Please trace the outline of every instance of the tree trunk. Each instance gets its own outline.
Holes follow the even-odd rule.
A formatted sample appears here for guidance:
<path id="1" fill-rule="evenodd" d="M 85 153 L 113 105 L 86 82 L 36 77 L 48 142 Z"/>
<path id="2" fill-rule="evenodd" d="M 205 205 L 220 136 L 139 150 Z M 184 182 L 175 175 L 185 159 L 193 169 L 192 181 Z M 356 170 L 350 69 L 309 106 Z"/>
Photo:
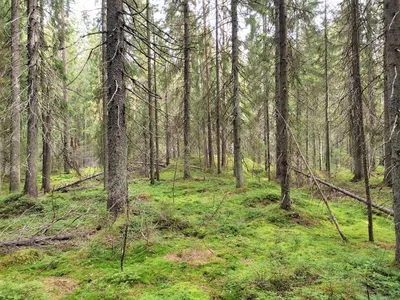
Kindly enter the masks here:
<path id="1" fill-rule="evenodd" d="M 329 96 L 328 73 L 328 38 L 327 31 L 328 27 L 327 18 L 327 4 L 325 0 L 324 13 L 324 66 L 325 88 L 325 166 L 328 176 L 330 176 L 331 169 L 330 154 L 330 134 L 329 113 Z"/>
<path id="2" fill-rule="evenodd" d="M 400 68 L 400 12 L 400 5 L 398 0 L 385 0 L 384 5 L 385 15 L 390 21 L 387 29 L 386 46 L 386 70 L 391 88 L 389 95 L 390 97 L 390 128 L 394 128 L 391 139 L 391 149 L 392 161 L 391 170 L 393 197 L 393 204 L 396 244 L 396 248 L 395 257 L 396 263 L 400 263 L 400 74 L 399 76 Z"/>
<path id="3" fill-rule="evenodd" d="M 360 22 L 359 15 L 359 5 L 358 0 L 351 0 L 351 7 L 352 14 L 351 19 L 351 26 L 352 30 L 351 39 L 352 63 L 353 89 L 353 94 L 355 102 L 356 112 L 356 127 L 359 135 L 355 141 L 357 143 L 355 151 L 360 152 L 362 161 L 363 173 L 367 201 L 368 217 L 368 225 L 369 241 L 374 242 L 373 229 L 372 208 L 372 204 L 370 192 L 369 179 L 368 160 L 364 129 L 363 112 L 362 89 L 361 85 L 359 43 L 359 26 Z"/>
<path id="4" fill-rule="evenodd" d="M 27 49 L 28 57 L 28 119 L 27 142 L 27 166 L 25 180 L 24 192 L 30 196 L 34 197 L 38 197 L 38 181 L 37 183 L 38 169 L 37 163 L 38 157 L 38 79 L 38 41 L 39 35 L 38 28 L 39 24 L 38 13 L 38 5 L 37 0 L 28 0 L 27 12 L 28 20 L 28 45 Z"/>
<path id="5" fill-rule="evenodd" d="M 21 117 L 20 108 L 21 110 L 20 95 L 20 80 L 19 78 L 21 74 L 20 49 L 20 40 L 21 36 L 20 31 L 20 16 L 19 12 L 20 2 L 19 0 L 12 0 L 11 13 L 11 33 L 12 37 L 11 42 L 11 53 L 12 57 L 11 74 L 11 97 L 12 101 L 11 112 L 11 130 L 10 153 L 10 187 L 9 185 L 10 192 L 14 192 L 19 191 L 20 187 L 20 148 L 21 130 L 20 125 Z"/>
<path id="6" fill-rule="evenodd" d="M 127 151 L 126 128 L 126 106 L 124 72 L 124 46 L 123 23 L 123 0 L 108 0 L 107 7 L 107 62 L 108 108 L 108 126 L 107 130 L 108 140 L 108 192 L 107 209 L 115 216 L 120 212 L 122 207 L 126 202 L 128 198 L 127 175 Z"/>
<path id="7" fill-rule="evenodd" d="M 165 134 L 166 144 L 165 142 L 166 150 L 166 165 L 169 166 L 170 162 L 170 158 L 171 154 L 170 153 L 171 141 L 171 137 L 169 121 L 169 111 L 168 106 L 169 108 L 168 97 L 168 88 L 165 94 Z"/>
<path id="8" fill-rule="evenodd" d="M 239 97 L 239 57 L 238 53 L 239 49 L 238 40 L 238 15 L 237 10 L 238 4 L 238 0 L 231 0 L 232 36 L 232 66 L 233 88 L 232 96 L 233 108 L 233 124 L 234 146 L 234 171 L 236 179 L 236 187 L 239 188 L 243 186 L 243 174 L 242 167 L 241 144 L 241 113 Z"/>
<path id="9" fill-rule="evenodd" d="M 102 0 L 102 31 L 103 29 L 102 38 L 102 97 L 103 119 L 103 159 L 104 179 L 103 177 L 104 183 L 104 188 L 107 189 L 108 177 L 108 150 L 107 127 L 108 118 L 107 113 L 108 109 L 107 105 L 108 101 L 107 92 L 107 52 L 106 48 L 107 40 L 107 32 L 106 34 L 107 26 L 107 17 L 106 13 L 107 9 L 107 0 Z"/>
<path id="10" fill-rule="evenodd" d="M 189 29 L 189 0 L 183 0 L 184 20 L 184 102 L 184 164 L 184 178 L 186 179 L 191 178 L 190 161 L 191 154 L 190 147 L 190 87 L 190 52 Z"/>
<path id="11" fill-rule="evenodd" d="M 280 169 L 281 190 L 281 208 L 287 210 L 291 210 L 290 187 L 289 148 L 288 133 L 288 109 L 289 111 L 288 102 L 288 86 L 287 63 L 287 23 L 286 0 L 279 0 L 279 56 L 279 100 L 278 115 L 279 115 L 277 127 L 279 135 L 278 144 L 281 144 L 281 151 L 280 164 L 276 167 Z"/>
<path id="12" fill-rule="evenodd" d="M 218 4 L 218 0 L 215 0 L 215 13 L 216 17 L 215 22 L 215 36 L 216 58 L 216 101 L 215 105 L 216 113 L 216 123 L 217 157 L 217 173 L 220 174 L 221 172 L 221 143 L 220 108 L 220 67 L 219 62 L 220 64 L 219 57 L 220 53 L 219 52 L 219 19 Z"/>
<path id="13" fill-rule="evenodd" d="M 270 142 L 269 109 L 269 99 L 268 76 L 267 67 L 265 64 L 264 69 L 264 99 L 263 103 L 264 125 L 264 143 L 265 149 L 264 162 L 265 170 L 267 174 L 267 177 L 270 182 L 271 176 L 270 168 L 271 164 L 270 157 Z M 267 53 L 267 19 L 266 15 L 263 15 L 263 20 L 264 48 L 264 54 L 266 57 Z M 265 63 L 267 64 L 267 59 L 265 59 Z"/>
<path id="14" fill-rule="evenodd" d="M 68 175 L 70 172 L 70 168 L 69 145 L 69 122 L 68 101 L 67 78 L 68 71 L 67 62 L 66 39 L 66 14 L 65 1 L 62 1 L 61 14 L 62 27 L 61 32 L 61 46 L 62 50 L 63 70 L 63 150 L 64 168 L 64 172 Z"/>
<path id="15" fill-rule="evenodd" d="M 151 36 L 150 19 L 151 17 L 149 0 L 147 0 L 146 18 L 147 20 L 147 41 L 148 45 L 147 50 L 147 61 L 148 65 L 147 74 L 147 79 L 148 101 L 148 114 L 149 146 L 150 151 L 149 162 L 150 184 L 154 184 L 155 180 L 154 175 L 154 128 L 153 124 L 154 120 L 154 110 L 152 90 L 152 60 L 151 45 L 150 47 L 151 41 Z"/>
<path id="16" fill-rule="evenodd" d="M 159 157 L 159 139 L 158 118 L 158 105 L 159 99 L 157 93 L 157 88 L 156 57 L 156 53 L 154 52 L 153 66 L 154 78 L 154 119 L 155 139 L 155 165 L 156 169 L 155 176 L 157 181 L 160 181 L 160 176 Z M 156 42 L 154 39 L 154 43 L 156 44 Z"/>
<path id="17" fill-rule="evenodd" d="M 42 188 L 45 194 L 51 191 L 50 185 L 51 167 L 52 162 L 51 151 L 51 130 L 52 128 L 50 103 L 47 103 L 47 106 L 42 113 L 43 117 L 43 149 L 42 172 Z M 46 96 L 49 97 L 49 87 L 47 86 Z"/>
<path id="18" fill-rule="evenodd" d="M 280 122 L 280 118 L 279 114 L 280 108 L 280 94 L 279 96 L 280 89 L 279 84 L 280 86 L 280 80 L 279 76 L 280 72 L 279 68 L 280 66 L 279 62 L 280 56 L 279 49 L 280 51 L 279 42 L 279 0 L 274 0 L 275 8 L 275 68 L 275 72 L 274 76 L 275 80 L 275 112 L 276 134 L 276 152 L 275 156 L 276 164 L 276 179 L 279 180 L 281 176 L 281 170 L 280 170 L 282 151 L 282 146 L 280 142 L 280 133 L 282 130 L 282 122 Z"/>

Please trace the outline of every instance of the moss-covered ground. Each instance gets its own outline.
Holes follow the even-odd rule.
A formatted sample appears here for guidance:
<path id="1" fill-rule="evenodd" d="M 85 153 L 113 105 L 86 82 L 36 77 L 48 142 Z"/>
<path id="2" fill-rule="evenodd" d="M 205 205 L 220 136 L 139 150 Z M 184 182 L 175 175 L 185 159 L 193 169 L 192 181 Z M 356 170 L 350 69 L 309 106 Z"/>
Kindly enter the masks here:
<path id="1" fill-rule="evenodd" d="M 71 233 L 82 235 L 76 239 L 28 248 L 3 248 L 0 260 L 0 299 L 213 299 L 400 299 L 400 269 L 394 266 L 394 236 L 392 219 L 383 215 L 374 215 L 376 243 L 368 243 L 366 209 L 361 203 L 327 192 L 331 199 L 330 204 L 349 242 L 342 241 L 328 215 L 327 210 L 314 192 L 305 187 L 292 189 L 293 212 L 279 210 L 280 189 L 278 184 L 267 181 L 261 173 L 253 176 L 248 174 L 244 188 L 236 189 L 230 170 L 219 176 L 195 169 L 192 180 L 183 180 L 179 167 L 175 176 L 175 165 L 161 171 L 162 180 L 151 187 L 147 181 L 131 179 L 127 247 L 123 271 L 120 270 L 121 250 L 126 223 L 125 214 L 111 224 L 106 214 L 106 194 L 103 190 L 100 177 L 67 191 L 50 194 L 35 200 L 23 198 L 9 202 L 9 194 L 0 198 L 0 237 L 1 241 L 38 236 Z M 362 183 L 350 183 L 350 174 L 344 170 L 334 174 L 330 181 L 363 195 Z M 390 200 L 390 190 L 380 186 L 381 177 L 372 178 L 374 200 L 383 204 Z M 53 178 L 54 185 L 61 185 L 75 179 L 72 175 L 60 175 Z"/>

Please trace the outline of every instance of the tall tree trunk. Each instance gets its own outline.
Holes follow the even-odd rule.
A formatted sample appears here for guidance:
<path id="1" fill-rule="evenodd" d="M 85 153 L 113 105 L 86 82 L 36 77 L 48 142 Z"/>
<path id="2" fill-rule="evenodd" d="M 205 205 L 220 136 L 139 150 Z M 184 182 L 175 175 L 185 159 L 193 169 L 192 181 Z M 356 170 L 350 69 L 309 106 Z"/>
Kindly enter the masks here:
<path id="1" fill-rule="evenodd" d="M 227 88 L 226 84 L 224 82 L 222 89 L 222 101 L 221 105 L 223 113 L 221 116 L 221 168 L 227 168 L 227 128 L 226 129 L 227 124 L 226 120 L 227 102 L 226 100 Z M 226 52 L 226 47 L 227 43 L 226 42 L 225 25 L 223 22 L 222 27 L 222 53 Z M 226 64 L 223 56 L 221 56 L 221 73 L 223 81 L 227 79 L 226 72 Z M 226 19 L 226 11 L 223 6 L 223 18 Z"/>
<path id="2" fill-rule="evenodd" d="M 279 101 L 280 106 L 278 107 L 279 123 L 279 132 L 279 141 L 281 145 L 281 153 L 280 164 L 276 167 L 280 169 L 281 191 L 281 208 L 287 210 L 291 210 L 290 187 L 290 177 L 289 158 L 288 113 L 289 108 L 288 105 L 288 86 L 287 63 L 287 20 L 286 0 L 279 0 L 279 79 Z"/>
<path id="3" fill-rule="evenodd" d="M 64 173 L 69 174 L 70 172 L 70 168 L 69 145 L 69 124 L 68 101 L 67 79 L 68 69 L 67 62 L 66 39 L 66 14 L 65 1 L 63 0 L 61 6 L 62 4 L 61 11 L 61 20 L 62 24 L 61 35 L 62 61 L 63 59 L 63 149 L 64 169 Z"/>
<path id="4" fill-rule="evenodd" d="M 107 62 L 108 108 L 108 126 L 107 130 L 108 140 L 108 193 L 107 208 L 115 217 L 121 210 L 128 198 L 127 175 L 127 151 L 126 128 L 126 104 L 124 74 L 124 49 L 123 20 L 123 0 L 108 0 L 107 7 Z"/>
<path id="5" fill-rule="evenodd" d="M 400 37 L 400 5 L 398 0 L 385 0 L 384 4 L 385 16 L 386 17 L 391 20 L 387 29 L 386 44 L 385 43 L 386 53 L 386 70 L 391 88 L 389 95 L 390 97 L 390 128 L 393 128 L 393 133 L 391 139 L 391 146 L 392 162 L 391 169 L 393 197 L 393 204 L 396 244 L 395 259 L 398 264 L 400 263 L 400 73 Z"/>
<path id="6" fill-rule="evenodd" d="M 151 17 L 149 0 L 147 0 L 146 18 L 147 20 L 147 40 L 148 44 L 147 51 L 147 61 L 148 65 L 147 76 L 148 101 L 148 115 L 149 119 L 148 122 L 149 128 L 148 126 L 149 134 L 149 147 L 150 151 L 149 160 L 150 184 L 154 184 L 155 181 L 154 174 L 154 128 L 153 124 L 154 120 L 154 113 L 152 89 L 152 53 L 150 43 L 151 45 L 151 36 L 150 19 Z"/>
<path id="7" fill-rule="evenodd" d="M 108 177 L 108 149 L 107 128 L 108 117 L 107 114 L 108 109 L 107 105 L 108 101 L 107 90 L 107 52 L 106 48 L 107 40 L 107 17 L 106 13 L 107 9 L 107 0 L 102 0 L 102 31 L 103 29 L 102 38 L 102 97 L 103 119 L 103 165 L 104 173 L 103 177 L 104 183 L 104 188 L 107 189 Z"/>
<path id="8" fill-rule="evenodd" d="M 10 153 L 10 184 L 9 188 L 11 192 L 19 191 L 20 187 L 20 148 L 21 130 L 20 125 L 21 117 L 20 108 L 21 110 L 20 97 L 20 80 L 19 78 L 21 74 L 20 49 L 20 40 L 21 36 L 20 31 L 20 16 L 19 12 L 20 4 L 20 0 L 12 0 L 11 13 L 11 36 L 12 34 L 11 47 L 12 62 L 11 69 L 11 96 L 12 100 L 11 113 L 11 130 Z"/>
<path id="9" fill-rule="evenodd" d="M 267 67 L 265 64 L 264 69 L 264 99 L 263 103 L 264 125 L 264 141 L 265 151 L 264 160 L 265 170 L 267 174 L 267 177 L 270 182 L 271 176 L 270 168 L 271 164 L 270 157 L 270 129 L 269 122 L 270 124 L 269 117 L 269 99 L 268 76 Z M 263 15 L 263 26 L 264 42 L 263 49 L 264 47 L 265 62 L 267 65 L 267 57 L 266 59 L 267 51 L 267 19 L 266 15 Z"/>
<path id="10" fill-rule="evenodd" d="M 42 172 L 42 188 L 45 194 L 51 191 L 50 185 L 51 167 L 52 162 L 51 151 L 51 130 L 52 128 L 50 103 L 48 103 L 42 114 L 43 118 L 43 149 Z M 46 96 L 48 97 L 50 96 L 49 87 L 45 87 L 46 91 Z"/>
<path id="11" fill-rule="evenodd" d="M 38 79 L 38 41 L 39 35 L 38 28 L 39 24 L 38 11 L 38 5 L 37 0 L 28 0 L 27 10 L 28 22 L 28 103 L 28 120 L 27 143 L 27 166 L 25 180 L 24 192 L 33 197 L 38 197 L 38 181 L 37 183 L 38 169 L 37 163 L 38 157 Z"/>
<path id="12" fill-rule="evenodd" d="M 218 0 L 215 0 L 215 36 L 216 58 L 216 101 L 215 105 L 216 113 L 216 123 L 217 157 L 217 173 L 220 174 L 221 172 L 221 143 L 220 108 L 220 65 L 219 54 L 220 56 L 219 49 L 219 19 L 218 4 Z"/>
<path id="13" fill-rule="evenodd" d="M 154 119 L 155 141 L 155 170 L 156 168 L 155 176 L 157 181 L 160 181 L 159 150 L 159 138 L 158 117 L 158 104 L 159 100 L 157 92 L 157 78 L 156 57 L 156 53 L 154 52 L 153 66 L 154 78 Z M 154 39 L 154 44 L 156 44 L 156 42 Z"/>
<path id="14" fill-rule="evenodd" d="M 234 146 L 234 171 L 236 179 L 236 187 L 238 188 L 242 187 L 244 182 L 243 175 L 242 167 L 241 144 L 241 113 L 239 97 L 239 57 L 238 50 L 239 52 L 238 33 L 238 15 L 237 10 L 238 4 L 238 0 L 231 0 L 232 36 L 232 66 L 233 88 L 232 94 L 233 110 L 233 124 Z"/>
<path id="15" fill-rule="evenodd" d="M 184 22 L 184 102 L 184 164 L 184 178 L 187 179 L 191 177 L 190 160 L 191 155 L 190 146 L 190 52 L 189 29 L 189 0 L 183 0 Z"/>
<path id="16" fill-rule="evenodd" d="M 165 141 L 166 153 L 166 164 L 168 167 L 170 163 L 170 159 L 171 153 L 170 155 L 171 141 L 171 135 L 169 121 L 169 111 L 168 106 L 169 108 L 168 97 L 168 87 L 166 90 L 164 100 L 165 98 L 165 135 L 166 143 Z"/>
<path id="17" fill-rule="evenodd" d="M 275 156 L 276 164 L 276 179 L 280 179 L 281 175 L 280 164 L 281 166 L 282 148 L 282 144 L 277 141 L 281 141 L 279 136 L 282 129 L 282 122 L 280 122 L 279 109 L 280 111 L 280 94 L 279 96 L 280 89 L 279 85 L 280 85 L 279 77 L 280 71 L 279 69 L 280 65 L 279 61 L 280 57 L 279 36 L 279 0 L 274 0 L 275 10 L 275 68 L 275 72 L 274 76 L 275 80 L 275 113 L 276 133 L 275 142 L 276 150 Z"/>
<path id="18" fill-rule="evenodd" d="M 324 66 L 325 88 L 325 158 L 326 156 L 325 163 L 325 167 L 329 177 L 331 170 L 330 153 L 330 135 L 329 112 L 329 96 L 328 73 L 328 36 L 327 31 L 328 27 L 327 18 L 327 4 L 325 0 L 324 11 Z"/>
<path id="19" fill-rule="evenodd" d="M 389 41 L 387 41 L 389 33 L 390 27 L 393 21 L 394 12 L 389 9 L 396 4 L 395 0 L 384 0 L 384 36 L 385 40 L 384 47 L 384 140 L 385 144 L 384 151 L 384 165 L 385 169 L 384 178 L 384 183 L 388 186 L 392 185 L 391 170 L 392 166 L 391 139 L 392 124 L 390 121 L 391 95 L 392 89 L 393 79 L 395 75 L 394 69 L 388 66 L 389 56 L 388 50 Z"/>
<path id="20" fill-rule="evenodd" d="M 208 34 L 206 24 L 206 11 L 205 2 L 206 1 L 202 0 L 203 18 L 203 23 L 204 45 L 205 68 L 206 82 L 206 86 L 207 108 L 207 131 L 208 165 L 209 168 L 213 168 L 214 164 L 213 144 L 212 139 L 212 132 L 211 109 L 211 98 L 210 75 L 209 65 L 208 40 Z"/>
<path id="21" fill-rule="evenodd" d="M 360 23 L 359 14 L 359 5 L 358 0 L 351 0 L 351 26 L 352 30 L 351 39 L 352 64 L 353 88 L 353 92 L 356 110 L 356 125 L 359 135 L 355 141 L 357 144 L 355 150 L 361 152 L 363 172 L 367 202 L 368 216 L 368 225 L 369 241 L 374 242 L 373 230 L 372 207 L 369 182 L 368 160 L 364 130 L 363 109 L 362 93 L 360 69 L 359 34 Z"/>

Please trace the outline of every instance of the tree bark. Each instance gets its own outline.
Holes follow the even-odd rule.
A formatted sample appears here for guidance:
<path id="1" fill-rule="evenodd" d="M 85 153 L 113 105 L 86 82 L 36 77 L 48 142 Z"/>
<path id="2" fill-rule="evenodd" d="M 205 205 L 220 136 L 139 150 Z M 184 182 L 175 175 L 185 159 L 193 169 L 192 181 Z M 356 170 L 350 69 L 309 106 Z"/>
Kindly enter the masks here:
<path id="1" fill-rule="evenodd" d="M 388 77 L 391 88 L 389 92 L 390 106 L 390 114 L 391 142 L 391 151 L 392 159 L 390 168 L 391 170 L 393 197 L 394 224 L 395 226 L 396 246 L 395 257 L 396 263 L 400 263 L 400 73 L 400 38 L 400 5 L 398 0 L 385 0 L 384 4 L 385 16 L 390 20 L 389 25 L 387 28 L 386 49 L 386 64 Z"/>
<path id="2" fill-rule="evenodd" d="M 190 144 L 190 87 L 190 53 L 189 20 L 189 0 L 183 0 L 184 22 L 184 102 L 184 164 L 184 178 L 186 179 L 191 178 L 190 159 L 191 155 Z"/>
<path id="3" fill-rule="evenodd" d="M 282 131 L 279 113 L 280 107 L 280 94 L 279 96 L 280 89 L 279 84 L 280 86 L 280 80 L 279 76 L 280 72 L 279 68 L 280 66 L 279 61 L 280 57 L 279 36 L 279 0 L 274 0 L 275 12 L 275 45 L 275 71 L 274 75 L 275 83 L 275 112 L 276 134 L 275 138 L 276 142 L 276 151 L 275 155 L 276 167 L 276 179 L 279 180 L 281 176 L 281 170 L 280 170 L 282 151 L 282 146 L 280 142 L 280 138 L 279 136 L 281 131 Z"/>
<path id="4" fill-rule="evenodd" d="M 11 97 L 12 101 L 11 112 L 11 130 L 10 153 L 10 187 L 9 185 L 10 192 L 14 192 L 19 191 L 20 187 L 20 148 L 21 130 L 20 126 L 21 118 L 20 108 L 21 110 L 20 95 L 20 80 L 19 78 L 21 74 L 20 41 L 21 36 L 20 29 L 20 16 L 19 12 L 20 4 L 20 0 L 13 0 L 11 8 L 11 36 L 12 34 L 11 47 L 12 62 L 11 69 Z"/>
<path id="5" fill-rule="evenodd" d="M 39 24 L 38 11 L 38 5 L 37 0 L 28 0 L 27 10 L 28 22 L 28 45 L 27 49 L 28 57 L 28 120 L 27 143 L 27 166 L 25 180 L 24 192 L 30 196 L 36 198 L 38 195 L 38 181 L 37 183 L 38 169 L 37 163 L 38 157 L 38 79 L 38 41 L 39 35 L 38 28 Z"/>
<path id="6" fill-rule="evenodd" d="M 155 140 L 155 167 L 156 171 L 155 173 L 155 177 L 157 181 L 160 181 L 160 177 L 159 158 L 159 138 L 158 117 L 158 104 L 159 100 L 157 92 L 157 78 L 156 57 L 156 53 L 154 52 L 153 64 L 154 82 L 154 118 Z M 154 39 L 154 43 L 156 44 L 156 42 Z"/>
<path id="7" fill-rule="evenodd" d="M 107 208 L 115 217 L 121 210 L 122 206 L 126 203 L 128 196 L 128 191 L 126 174 L 127 170 L 127 151 L 126 128 L 126 106 L 123 57 L 124 53 L 123 16 L 123 0 L 108 0 L 107 7 L 107 65 L 108 105 L 108 128 L 107 132 L 108 138 L 108 193 Z"/>
<path id="8" fill-rule="evenodd" d="M 147 51 L 147 61 L 148 65 L 147 74 L 147 79 L 148 101 L 148 113 L 149 147 L 150 152 L 149 159 L 149 166 L 150 184 L 154 184 L 155 180 L 154 173 L 154 124 L 153 126 L 154 118 L 154 110 L 152 90 L 152 53 L 150 43 L 151 45 L 151 35 L 150 20 L 151 16 L 149 0 L 147 0 L 146 18 L 147 20 L 147 44 L 148 42 Z"/>
<path id="9" fill-rule="evenodd" d="M 232 66 L 233 88 L 232 94 L 233 110 L 233 125 L 234 147 L 234 171 L 236 179 L 236 187 L 238 188 L 242 187 L 244 182 L 243 175 L 242 166 L 241 143 L 241 113 L 239 97 L 239 57 L 238 53 L 239 49 L 238 36 L 238 15 L 237 10 L 238 4 L 238 0 L 231 0 L 232 36 Z"/>
<path id="10" fill-rule="evenodd" d="M 355 151 L 357 152 L 357 156 L 361 154 L 361 164 L 363 168 L 363 174 L 367 201 L 368 219 L 368 225 L 369 241 L 374 242 L 373 229 L 373 225 L 372 210 L 369 180 L 368 160 L 364 130 L 363 109 L 362 93 L 360 69 L 359 34 L 359 27 L 360 23 L 359 12 L 359 5 L 358 0 L 351 0 L 351 22 L 352 32 L 351 36 L 352 62 L 353 89 L 354 105 L 356 109 L 355 114 L 356 118 L 355 121 L 358 137 L 353 141 L 357 143 Z"/>
<path id="11" fill-rule="evenodd" d="M 279 117 L 278 120 L 279 126 L 277 125 L 279 139 L 277 144 L 281 144 L 281 151 L 280 164 L 276 167 L 280 169 L 281 190 L 281 208 L 287 210 L 291 210 L 290 187 L 290 179 L 289 156 L 288 126 L 288 86 L 287 63 L 287 21 L 286 0 L 279 0 L 279 9 L 278 7 L 279 15 L 279 99 L 280 105 L 278 108 L 278 113 Z"/>
<path id="12" fill-rule="evenodd" d="M 267 177 L 270 182 L 271 178 L 271 169 L 270 146 L 270 137 L 269 104 L 269 99 L 268 76 L 267 67 L 265 64 L 264 69 L 264 99 L 263 104 L 264 124 L 264 147 L 265 145 L 264 162 L 265 170 L 267 174 Z M 266 58 L 267 52 L 267 19 L 266 15 L 263 15 L 263 24 L 264 44 L 263 46 L 264 50 L 264 54 Z M 267 60 L 265 57 L 265 62 L 267 65 Z"/>
<path id="13" fill-rule="evenodd" d="M 165 131 L 166 145 L 165 143 L 166 149 L 166 165 L 169 166 L 170 162 L 170 156 L 171 156 L 170 152 L 171 144 L 171 135 L 169 121 L 169 111 L 168 106 L 169 108 L 168 97 L 168 88 L 165 94 Z"/>
<path id="14" fill-rule="evenodd" d="M 329 112 L 329 96 L 328 73 L 328 36 L 327 31 L 328 27 L 327 18 L 327 4 L 325 0 L 324 13 L 324 62 L 325 96 L 325 159 L 325 166 L 328 176 L 330 176 L 331 167 L 330 158 L 330 135 Z"/>
<path id="15" fill-rule="evenodd" d="M 104 179 L 103 177 L 104 184 L 104 188 L 107 189 L 108 177 L 108 149 L 107 128 L 108 117 L 107 113 L 108 109 L 107 105 L 108 101 L 107 90 L 107 52 L 106 48 L 107 40 L 107 14 L 106 16 L 107 8 L 107 0 L 102 0 L 102 31 L 103 29 L 102 38 L 102 97 L 103 119 L 103 159 Z"/>
<path id="16" fill-rule="evenodd" d="M 43 117 L 43 149 L 42 172 L 42 188 L 45 194 L 51 191 L 50 184 L 52 163 L 51 148 L 51 130 L 52 128 L 50 103 L 48 103 L 46 108 L 44 108 Z M 46 96 L 49 97 L 49 96 L 48 86 L 45 88 L 47 89 Z"/>
<path id="17" fill-rule="evenodd" d="M 217 161 L 217 173 L 220 174 L 221 172 L 221 136 L 220 113 L 220 62 L 219 57 L 220 53 L 219 48 L 219 17 L 218 4 L 218 0 L 215 0 L 215 36 L 216 58 L 216 96 L 216 101 L 215 105 L 216 113 L 216 127 Z"/>
<path id="18" fill-rule="evenodd" d="M 61 20 L 62 24 L 61 33 L 61 46 L 62 50 L 63 70 L 63 150 L 64 168 L 64 172 L 69 175 L 70 171 L 69 136 L 69 123 L 68 100 L 67 79 L 68 69 L 67 62 L 66 39 L 66 14 L 65 1 L 63 0 L 61 4 L 62 5 L 61 10 Z"/>

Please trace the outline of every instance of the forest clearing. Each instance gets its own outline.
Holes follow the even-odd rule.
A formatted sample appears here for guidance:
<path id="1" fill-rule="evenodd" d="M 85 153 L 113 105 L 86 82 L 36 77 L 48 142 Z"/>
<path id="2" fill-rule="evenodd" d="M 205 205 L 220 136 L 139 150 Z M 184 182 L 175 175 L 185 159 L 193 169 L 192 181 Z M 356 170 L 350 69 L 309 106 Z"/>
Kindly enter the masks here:
<path id="1" fill-rule="evenodd" d="M 0 0 L 0 255 L 0 299 L 340 299 L 400 299 L 400 62 L 400 0 L 330 0 L 319 1 L 285 0 L 195 0 L 100 0 Z"/>

